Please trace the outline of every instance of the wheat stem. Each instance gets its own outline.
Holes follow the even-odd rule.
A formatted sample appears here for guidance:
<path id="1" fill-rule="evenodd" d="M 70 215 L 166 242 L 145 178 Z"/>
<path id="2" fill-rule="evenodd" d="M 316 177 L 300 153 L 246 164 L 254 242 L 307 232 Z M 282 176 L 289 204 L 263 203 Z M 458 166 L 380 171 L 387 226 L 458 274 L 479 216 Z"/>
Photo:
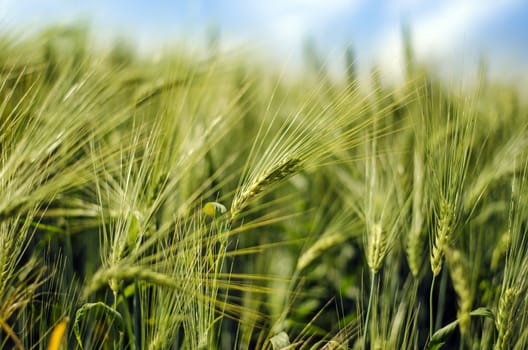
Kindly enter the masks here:
<path id="1" fill-rule="evenodd" d="M 370 317 L 371 310 L 374 296 L 374 292 L 376 281 L 377 273 L 371 270 L 371 278 L 370 291 L 368 304 L 367 308 L 367 312 L 365 320 L 365 327 L 363 339 L 363 348 L 365 349 L 367 348 L 368 338 L 369 325 Z"/>
<path id="2" fill-rule="evenodd" d="M 429 339 L 431 339 L 434 331 L 435 330 L 433 318 L 433 296 L 435 284 L 436 277 L 437 276 L 433 275 L 430 289 L 429 298 Z"/>

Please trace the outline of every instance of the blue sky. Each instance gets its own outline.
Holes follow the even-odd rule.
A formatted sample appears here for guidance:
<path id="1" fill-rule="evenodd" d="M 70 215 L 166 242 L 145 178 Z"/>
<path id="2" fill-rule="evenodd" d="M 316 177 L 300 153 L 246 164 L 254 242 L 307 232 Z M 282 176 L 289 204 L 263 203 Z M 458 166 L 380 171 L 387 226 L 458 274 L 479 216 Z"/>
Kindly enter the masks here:
<path id="1" fill-rule="evenodd" d="M 152 50 L 175 39 L 199 43 L 212 26 L 219 30 L 225 49 L 247 47 L 268 54 L 276 59 L 296 63 L 302 52 L 302 44 L 307 37 L 313 38 L 330 63 L 340 64 L 343 48 L 350 42 L 357 53 L 359 65 L 367 71 L 374 62 L 381 66 L 386 75 L 396 77 L 401 74 L 402 55 L 400 29 L 403 20 L 412 29 L 412 38 L 418 58 L 446 69 L 457 66 L 457 70 L 471 70 L 481 55 L 487 55 L 492 72 L 496 76 L 515 80 L 528 77 L 528 2 L 520 0 L 462 0 L 426 1 L 408 0 L 399 1 L 335 0 L 277 0 L 245 1 L 241 0 L 215 1 L 210 0 L 182 1 L 94 0 L 90 1 L 58 0 L 0 0 L 0 27 L 15 27 L 19 30 L 36 30 L 47 23 L 71 23 L 81 19 L 89 23 L 96 32 L 103 37 L 128 36 L 145 50 Z"/>

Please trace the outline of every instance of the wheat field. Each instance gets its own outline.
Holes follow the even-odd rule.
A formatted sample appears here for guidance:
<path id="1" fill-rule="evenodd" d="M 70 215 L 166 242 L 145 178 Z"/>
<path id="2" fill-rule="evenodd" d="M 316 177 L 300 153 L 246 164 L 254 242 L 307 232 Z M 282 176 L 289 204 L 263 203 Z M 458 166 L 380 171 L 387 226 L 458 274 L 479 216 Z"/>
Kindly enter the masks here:
<path id="1" fill-rule="evenodd" d="M 413 59 L 411 43 L 406 42 L 408 52 L 404 82 L 386 85 L 374 66 L 369 89 L 359 85 L 352 50 L 342 50 L 347 64 L 343 81 L 332 79 L 322 57 L 306 57 L 312 63 L 295 79 L 253 61 L 250 55 L 209 51 L 198 54 L 182 45 L 153 60 L 141 56 L 122 42 L 105 49 L 95 46 L 86 28 L 54 27 L 21 39 L 3 34 L 0 39 L 0 349 L 528 349 L 528 248 L 526 239 L 528 212 L 528 108 L 517 88 L 488 79 L 485 64 L 469 86 L 442 80 L 434 69 Z"/>

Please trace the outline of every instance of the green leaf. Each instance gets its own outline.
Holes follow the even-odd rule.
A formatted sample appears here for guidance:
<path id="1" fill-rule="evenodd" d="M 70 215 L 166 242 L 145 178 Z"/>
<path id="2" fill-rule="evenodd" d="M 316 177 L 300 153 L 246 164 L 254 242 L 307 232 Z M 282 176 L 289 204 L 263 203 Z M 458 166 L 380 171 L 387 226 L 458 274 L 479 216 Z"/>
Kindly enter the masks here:
<path id="1" fill-rule="evenodd" d="M 436 331 L 431 338 L 428 345 L 427 349 L 432 350 L 437 350 L 441 348 L 445 343 L 447 339 L 453 332 L 456 328 L 458 324 L 458 320 L 456 320 Z"/>
<path id="2" fill-rule="evenodd" d="M 449 336 L 451 335 L 458 325 L 458 320 L 456 320 L 436 331 L 431 338 L 427 348 L 429 350 L 436 350 L 440 349 L 445 343 Z M 476 317 L 486 317 L 494 320 L 494 314 L 492 310 L 488 308 L 480 307 L 470 312 L 470 315 Z"/>
<path id="3" fill-rule="evenodd" d="M 470 312 L 470 315 L 473 316 L 485 317 L 495 320 L 495 316 L 492 310 L 488 308 L 482 307 L 480 307 Z"/>

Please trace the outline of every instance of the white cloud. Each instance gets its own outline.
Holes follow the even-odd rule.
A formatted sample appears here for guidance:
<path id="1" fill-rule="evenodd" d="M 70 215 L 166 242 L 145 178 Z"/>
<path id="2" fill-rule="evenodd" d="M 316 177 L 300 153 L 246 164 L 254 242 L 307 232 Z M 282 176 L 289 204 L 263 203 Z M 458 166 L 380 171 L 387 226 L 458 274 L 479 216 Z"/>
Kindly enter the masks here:
<path id="1" fill-rule="evenodd" d="M 490 20 L 499 16 L 508 11 L 512 11 L 519 2 L 515 0 L 494 1 L 490 0 L 449 0 L 436 5 L 432 3 L 427 6 L 427 10 L 416 13 L 411 17 L 405 17 L 412 32 L 412 42 L 417 58 L 422 59 L 450 62 L 463 61 L 471 57 L 472 50 L 478 50 L 471 42 L 476 32 Z M 401 78 L 404 57 L 402 50 L 401 29 L 399 17 L 389 24 L 381 35 L 376 50 L 381 64 L 385 73 L 389 76 L 396 79 Z M 407 9 L 411 13 L 413 12 L 411 0 Z"/>
<path id="2" fill-rule="evenodd" d="M 271 33 L 275 39 L 278 38 L 289 45 L 300 42 L 308 30 L 308 24 L 306 18 L 299 14 L 292 13 L 290 14 L 286 14 L 276 20 L 271 27 Z"/>
<path id="3" fill-rule="evenodd" d="M 464 1 L 449 1 L 441 8 L 415 21 L 412 26 L 413 32 L 413 41 L 418 53 L 423 54 L 427 53 L 438 54 L 442 54 L 465 44 L 466 37 L 470 35 L 488 20 L 500 15 L 504 11 L 511 9 L 512 5 L 516 5 L 516 1 L 471 0 Z"/>
<path id="4" fill-rule="evenodd" d="M 286 1 L 275 0 L 253 2 L 250 6 L 252 7 L 250 11 L 255 18 L 256 24 L 264 34 L 284 46 L 290 47 L 299 45 L 304 37 L 315 34 L 331 24 L 333 19 L 337 16 L 345 13 L 351 17 L 361 4 L 362 0 L 284 0 Z"/>
<path id="5" fill-rule="evenodd" d="M 306 38 L 313 37 L 317 39 L 324 39 L 326 44 L 330 43 L 332 38 L 325 37 L 329 28 L 333 26 L 337 18 L 344 15 L 352 18 L 365 0 L 269 0 L 249 2 L 252 9 L 248 9 L 248 13 L 255 17 L 255 26 L 258 37 L 262 40 L 262 46 L 269 49 L 267 53 L 273 58 L 278 58 L 287 65 L 293 65 L 292 69 L 299 67 L 299 63 L 302 59 L 302 47 Z M 255 33 L 248 33 L 250 36 Z"/>
<path id="6" fill-rule="evenodd" d="M 259 9 L 268 13 L 272 13 L 276 14 L 293 11 L 296 12 L 302 12 L 306 14 L 325 14 L 334 13 L 343 10 L 352 8 L 358 5 L 359 1 L 357 0 L 286 0 L 282 1 L 278 0 L 268 0 L 270 1 L 255 2 L 254 6 Z"/>

